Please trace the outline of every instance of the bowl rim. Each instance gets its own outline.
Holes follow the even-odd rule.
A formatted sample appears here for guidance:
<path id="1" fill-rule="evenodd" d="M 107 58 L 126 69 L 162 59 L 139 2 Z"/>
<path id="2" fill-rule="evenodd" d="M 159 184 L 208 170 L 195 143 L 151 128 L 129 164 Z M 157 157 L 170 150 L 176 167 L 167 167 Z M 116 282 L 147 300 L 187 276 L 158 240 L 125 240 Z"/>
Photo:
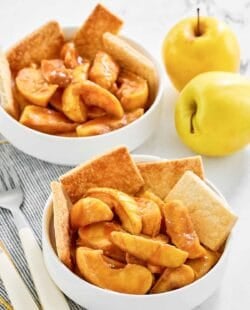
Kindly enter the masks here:
<path id="1" fill-rule="evenodd" d="M 51 192 L 47 200 L 46 199 L 45 207 L 43 211 L 42 222 L 42 243 L 46 242 L 47 246 L 46 248 L 50 252 L 46 253 L 51 256 L 55 263 L 66 273 L 68 277 L 71 277 L 73 281 L 77 280 L 79 284 L 81 283 L 88 286 L 92 289 L 97 290 L 96 293 L 100 292 L 103 294 L 107 294 L 119 296 L 126 299 L 137 298 L 157 299 L 157 296 L 162 296 L 166 297 L 171 295 L 172 296 L 178 294 L 198 285 L 208 277 L 215 273 L 226 260 L 232 243 L 233 235 L 233 231 L 231 231 L 225 243 L 223 251 L 219 259 L 215 265 L 204 275 L 198 279 L 191 283 L 183 287 L 170 291 L 154 294 L 146 294 L 142 295 L 132 294 L 123 293 L 110 290 L 99 287 L 89 282 L 78 276 L 61 262 L 56 254 L 54 249 L 51 243 L 50 236 L 50 232 L 51 218 L 53 214 L 52 205 L 52 196 Z M 167 159 L 156 156 L 150 155 L 137 154 L 131 156 L 137 161 L 143 161 L 147 162 L 152 161 L 160 161 Z M 205 183 L 225 202 L 227 203 L 226 199 L 213 183 L 206 179 L 205 178 Z M 47 217 L 51 217 L 48 219 Z"/>
<path id="2" fill-rule="evenodd" d="M 45 138 L 54 141 L 52 142 L 67 141 L 85 141 L 92 140 L 93 138 L 97 141 L 106 137 L 111 137 L 119 132 L 123 132 L 126 128 L 135 126 L 135 124 L 144 119 L 152 112 L 153 112 L 160 103 L 164 88 L 164 78 L 163 69 L 159 62 L 154 55 L 150 52 L 140 43 L 129 37 L 125 35 L 118 35 L 127 41 L 132 43 L 136 49 L 138 48 L 142 53 L 152 61 L 156 70 L 158 79 L 158 86 L 157 93 L 151 105 L 144 114 L 137 119 L 133 122 L 123 127 L 114 130 L 110 132 L 99 135 L 90 136 L 84 137 L 67 137 L 44 133 L 34 129 L 28 127 L 22 124 L 8 113 L 0 103 L 0 114 L 8 119 L 12 124 L 16 125 L 19 129 L 38 137 L 39 138 Z M 64 33 L 67 39 L 68 34 L 76 30 L 78 26 L 71 25 L 73 26 L 61 26 Z"/>

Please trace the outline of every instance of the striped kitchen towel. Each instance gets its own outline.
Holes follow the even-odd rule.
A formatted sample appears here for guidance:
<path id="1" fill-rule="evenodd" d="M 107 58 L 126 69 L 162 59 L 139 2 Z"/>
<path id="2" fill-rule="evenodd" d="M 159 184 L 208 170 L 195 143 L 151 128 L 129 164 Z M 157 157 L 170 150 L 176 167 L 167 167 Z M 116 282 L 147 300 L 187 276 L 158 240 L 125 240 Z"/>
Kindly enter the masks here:
<path id="1" fill-rule="evenodd" d="M 41 226 L 43 209 L 50 192 L 50 182 L 70 169 L 69 167 L 60 166 L 47 163 L 27 155 L 16 149 L 11 145 L 7 143 L 0 143 L 0 177 L 1 175 L 1 167 L 13 167 L 20 177 L 21 185 L 25 195 L 24 202 L 22 208 L 24 214 L 36 235 L 40 245 L 42 235 Z M 34 287 L 19 240 L 17 232 L 10 213 L 6 210 L 0 209 L 0 239 L 3 240 L 11 255 L 24 281 L 31 291 L 36 301 L 38 300 Z M 0 297 L 9 302 L 9 300 L 3 285 L 0 279 Z M 71 309 L 84 309 L 76 304 L 69 300 L 69 302 Z M 0 134 L 0 141 L 4 140 Z M 0 191 L 2 190 L 1 186 L 2 186 L 0 181 Z M 0 303 L 0 309 L 4 309 L 1 305 Z"/>

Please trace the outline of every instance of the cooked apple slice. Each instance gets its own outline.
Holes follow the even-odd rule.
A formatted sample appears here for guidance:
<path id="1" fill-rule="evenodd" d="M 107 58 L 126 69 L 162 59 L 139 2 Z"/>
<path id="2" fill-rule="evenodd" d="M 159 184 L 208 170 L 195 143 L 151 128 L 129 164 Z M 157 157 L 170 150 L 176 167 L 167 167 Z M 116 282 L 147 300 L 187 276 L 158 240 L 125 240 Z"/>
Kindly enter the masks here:
<path id="1" fill-rule="evenodd" d="M 126 264 L 122 262 L 109 257 L 110 256 L 102 255 L 104 261 L 109 264 L 110 268 L 115 269 L 117 269 L 124 268 Z"/>
<path id="2" fill-rule="evenodd" d="M 63 46 L 61 50 L 61 55 L 60 55 L 63 60 L 66 67 L 72 69 L 73 69 L 77 66 L 82 63 L 82 57 L 80 57 L 73 42 L 66 42 Z"/>
<path id="3" fill-rule="evenodd" d="M 19 109 L 18 109 L 21 114 L 22 112 L 27 105 L 31 105 L 31 101 L 30 103 L 20 92 L 17 88 L 16 83 L 13 81 L 11 89 L 12 89 L 12 92 L 15 103 L 16 102 Z"/>
<path id="4" fill-rule="evenodd" d="M 125 259 L 126 257 L 126 262 L 132 264 L 138 264 L 144 266 L 145 266 L 152 272 L 150 273 L 156 274 L 160 274 L 164 271 L 165 267 L 154 265 L 150 264 L 145 261 L 138 258 L 134 256 L 129 253 L 126 253 Z M 165 235 L 158 235 L 161 237 L 157 238 L 153 238 L 153 240 L 158 240 L 162 242 L 165 242 L 166 239 L 163 236 Z"/>
<path id="5" fill-rule="evenodd" d="M 165 204 L 163 210 L 165 221 L 166 223 L 167 233 L 170 237 L 172 241 L 177 247 L 189 253 L 188 257 L 193 259 L 204 256 L 206 252 L 204 247 L 200 245 L 199 239 L 194 229 L 194 227 L 187 208 L 181 201 L 177 200 L 173 200 Z"/>
<path id="6" fill-rule="evenodd" d="M 148 191 L 144 191 L 139 193 L 138 196 L 144 198 L 149 199 L 155 202 L 158 206 L 161 212 L 162 217 L 161 224 L 160 232 L 164 234 L 166 234 L 166 228 L 164 216 L 163 211 L 164 206 L 165 202 L 158 196 L 151 191 L 149 189 Z"/>
<path id="7" fill-rule="evenodd" d="M 161 225 L 161 219 L 162 219 L 160 210 L 157 204 L 153 201 L 149 199 L 143 198 L 135 198 L 136 201 L 139 209 L 142 220 L 142 233 L 153 237 L 159 234 Z"/>
<path id="8" fill-rule="evenodd" d="M 63 89 L 59 89 L 61 88 L 57 89 L 53 96 L 50 98 L 49 105 L 55 109 L 55 110 L 63 113 L 62 106 L 62 99 Z"/>
<path id="9" fill-rule="evenodd" d="M 88 119 L 92 120 L 93 119 L 105 116 L 106 114 L 106 113 L 103 109 L 93 106 L 88 106 L 87 109 Z"/>
<path id="10" fill-rule="evenodd" d="M 42 60 L 41 63 L 41 72 L 44 77 L 46 80 L 46 81 L 50 83 L 50 75 L 52 71 L 60 69 L 64 69 L 65 67 L 63 61 L 60 59 L 51 59 L 49 60 Z"/>
<path id="11" fill-rule="evenodd" d="M 70 223 L 72 228 L 75 229 L 86 226 L 93 223 L 104 221 L 108 221 L 112 220 L 113 216 L 113 213 L 108 205 L 98 199 L 90 197 L 86 197 L 79 200 L 73 205 L 70 211 Z"/>
<path id="12" fill-rule="evenodd" d="M 78 136 L 87 136 L 98 135 L 103 134 L 122 127 L 127 125 L 143 115 L 144 111 L 143 109 L 137 109 L 137 110 L 124 114 L 124 115 L 121 119 L 117 119 L 113 117 L 107 116 L 99 117 L 93 120 L 91 120 L 82 124 L 77 127 L 77 132 Z"/>
<path id="13" fill-rule="evenodd" d="M 183 287 L 184 286 L 189 284 L 195 280 L 195 276 L 194 272 L 191 267 L 184 264 L 183 265 L 177 268 L 166 268 L 165 270 L 160 277 L 156 282 L 150 292 L 153 293 L 160 293 L 164 292 Z"/>
<path id="14" fill-rule="evenodd" d="M 169 243 L 169 237 L 167 235 L 163 234 L 158 234 L 157 236 L 153 237 L 153 240 L 160 241 L 164 243 Z"/>
<path id="15" fill-rule="evenodd" d="M 146 267 L 150 270 L 152 274 L 160 274 L 164 271 L 165 267 L 153 265 L 152 264 L 148 264 L 147 262 L 140 259 L 128 253 L 126 253 L 125 259 L 126 257 L 126 262 L 129 264 L 134 264 L 141 265 Z"/>
<path id="16" fill-rule="evenodd" d="M 144 110 L 143 108 L 140 108 L 136 109 L 130 112 L 125 113 L 126 125 L 134 121 L 140 117 L 144 114 Z"/>
<path id="17" fill-rule="evenodd" d="M 158 205 L 161 211 L 162 216 L 164 216 L 163 211 L 164 204 L 165 204 L 163 200 L 158 196 L 152 192 L 150 191 L 144 191 L 140 193 L 139 196 L 140 197 L 152 200 L 153 201 Z"/>
<path id="18" fill-rule="evenodd" d="M 90 62 L 87 60 L 83 60 L 85 61 L 81 64 L 75 67 L 73 71 L 72 72 L 72 83 L 78 83 L 87 80 L 88 76 L 89 66 L 90 68 Z"/>
<path id="19" fill-rule="evenodd" d="M 73 132 L 69 132 L 65 133 L 57 134 L 57 136 L 66 137 L 78 137 L 75 131 Z"/>
<path id="20" fill-rule="evenodd" d="M 119 72 L 119 68 L 118 64 L 114 61 L 112 57 L 106 53 L 101 51 L 98 51 L 96 55 L 89 73 L 89 79 L 104 88 L 109 90 L 115 82 L 117 79 Z"/>
<path id="21" fill-rule="evenodd" d="M 41 63 L 41 71 L 44 77 L 49 84 L 55 84 L 59 86 L 64 88 L 68 86 L 71 82 L 72 78 L 70 70 L 66 69 L 62 60 L 58 59 L 54 59 L 50 60 L 42 60 Z"/>
<path id="22" fill-rule="evenodd" d="M 126 71 L 122 71 L 119 76 L 118 79 L 118 85 L 120 85 L 116 94 L 120 101 L 125 111 L 131 111 L 138 108 L 145 108 L 147 104 L 148 94 L 148 88 L 147 81 L 136 75 L 130 72 Z"/>
<path id="23" fill-rule="evenodd" d="M 94 249 L 100 249 L 105 250 L 110 247 L 112 243 L 110 240 L 110 235 L 112 231 L 122 231 L 122 229 L 120 225 L 112 222 L 98 222 L 100 223 L 95 223 L 84 227 L 80 227 L 78 230 L 78 237 L 77 244 L 80 245 L 93 248 Z"/>
<path id="24" fill-rule="evenodd" d="M 114 209 L 115 213 L 117 214 L 120 219 L 122 223 L 122 227 L 127 231 L 133 234 L 140 234 L 142 227 L 142 219 L 141 219 L 136 201 L 130 196 L 120 191 L 110 188 L 92 188 L 87 191 L 87 195 L 100 194 L 99 198 L 107 196 L 106 201 L 111 202 L 110 207 Z"/>
<path id="25" fill-rule="evenodd" d="M 207 249 L 206 248 L 206 253 L 203 257 L 195 259 L 188 259 L 186 263 L 188 265 L 194 270 L 195 274 L 195 275 L 197 279 L 201 277 L 209 271 L 217 262 L 220 257 L 220 253 L 218 252 L 214 252 Z"/>
<path id="26" fill-rule="evenodd" d="M 88 80 L 78 84 L 78 88 L 77 93 L 82 96 L 83 99 L 86 104 L 87 105 L 92 106 L 96 106 L 106 111 L 106 113 L 110 115 L 115 117 L 120 118 L 123 116 L 124 112 L 121 104 L 117 98 L 110 92 L 104 88 Z"/>
<path id="27" fill-rule="evenodd" d="M 62 113 L 49 109 L 33 105 L 29 105 L 24 108 L 19 121 L 24 125 L 31 128 L 45 133 L 52 134 L 58 134 L 62 133 L 73 132 L 77 125 L 68 120 Z"/>
<path id="28" fill-rule="evenodd" d="M 70 84 L 64 91 L 62 97 L 62 109 L 65 115 L 71 120 L 78 123 L 81 123 L 87 120 L 87 110 L 84 103 L 79 95 L 75 93 L 75 89 L 76 89 L 78 84 Z"/>
<path id="29" fill-rule="evenodd" d="M 117 260 L 123 262 L 125 261 L 125 252 L 112 243 L 110 239 L 110 235 L 112 231 L 122 231 L 121 226 L 115 223 L 111 222 L 101 222 L 93 224 L 78 229 L 78 235 L 79 237 L 77 241 L 77 246 L 84 246 L 89 247 L 95 249 L 100 249 L 104 251 L 104 254 Z"/>
<path id="30" fill-rule="evenodd" d="M 18 89 L 23 96 L 33 104 L 45 107 L 48 105 L 49 100 L 55 92 L 58 86 L 56 85 L 48 84 L 44 77 L 39 69 L 31 68 L 24 68 L 18 72 L 16 79 L 16 84 Z"/>
<path id="31" fill-rule="evenodd" d="M 138 258 L 148 262 L 150 264 L 174 268 L 179 266 L 183 264 L 187 258 L 188 253 L 179 249 L 174 246 L 158 241 L 147 238 L 140 236 L 133 235 L 123 232 L 112 231 L 111 236 L 111 241 L 121 249 L 133 255 Z"/>
<path id="32" fill-rule="evenodd" d="M 116 269 L 111 268 L 109 264 L 103 259 L 102 252 L 101 250 L 94 250 L 82 247 L 78 247 L 76 251 L 76 262 L 79 270 L 82 276 L 88 281 L 102 288 L 108 289 L 119 292 L 123 293 L 134 294 L 146 294 L 152 285 L 153 277 L 150 271 L 146 268 L 140 265 L 128 264 L 124 268 Z"/>
<path id="33" fill-rule="evenodd" d="M 152 274 L 161 274 L 165 269 L 165 267 L 161 266 L 154 265 L 150 264 L 147 264 L 147 268 L 151 271 Z"/>
<path id="34" fill-rule="evenodd" d="M 126 253 L 125 258 L 127 263 L 130 264 L 135 264 L 145 266 L 147 266 L 147 263 L 145 261 L 138 258 L 134 256 L 129 253 Z"/>
<path id="35" fill-rule="evenodd" d="M 111 131 L 110 127 L 102 123 L 101 123 L 97 120 L 93 120 L 94 122 L 94 124 L 89 122 L 93 122 L 91 121 L 85 122 L 84 124 L 78 125 L 76 130 L 78 138 L 79 137 L 83 137 L 101 135 L 107 133 Z"/>

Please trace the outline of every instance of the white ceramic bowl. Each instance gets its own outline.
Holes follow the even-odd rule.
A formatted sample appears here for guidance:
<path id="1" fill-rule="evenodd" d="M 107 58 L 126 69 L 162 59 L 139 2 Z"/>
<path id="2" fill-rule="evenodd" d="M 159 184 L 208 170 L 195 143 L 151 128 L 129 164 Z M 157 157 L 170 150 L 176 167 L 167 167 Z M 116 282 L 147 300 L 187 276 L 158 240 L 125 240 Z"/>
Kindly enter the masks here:
<path id="1" fill-rule="evenodd" d="M 155 128 L 157 128 L 157 124 L 159 117 L 160 107 L 163 91 L 163 75 L 162 70 L 156 60 L 141 46 L 130 39 L 123 37 L 132 45 L 150 59 L 154 64 L 158 74 L 158 88 L 156 98 L 147 112 L 137 120 L 130 124 L 124 127 L 103 135 L 88 137 L 60 137 L 42 133 L 29 128 L 21 124 L 9 115 L 4 109 L 0 107 L 0 133 L 4 135 L 7 140 L 17 148 L 26 153 L 40 159 L 53 163 L 65 165 L 76 165 L 92 157 L 120 144 L 126 145 L 131 152 L 144 142 L 152 133 Z M 66 38 L 71 38 L 77 27 L 66 27 L 64 30 Z"/>
<path id="2" fill-rule="evenodd" d="M 134 310 L 150 310 L 161 309 L 165 310 L 169 309 L 180 310 L 189 310 L 199 305 L 214 293 L 214 292 L 220 284 L 224 273 L 231 244 L 232 234 L 228 238 L 224 251 L 220 259 L 217 263 L 206 275 L 194 282 L 182 288 L 172 291 L 160 294 L 142 295 L 132 295 L 119 293 L 100 288 L 87 282 L 76 275 L 67 268 L 58 258 L 53 246 L 53 226 L 52 195 L 48 199 L 44 210 L 43 217 L 42 231 L 43 235 L 43 253 L 46 266 L 50 275 L 58 287 L 71 299 L 83 307 L 89 310 L 101 310 L 105 309 L 114 310 L 125 310 L 129 309 Z M 160 160 L 160 158 L 151 156 L 134 156 L 136 161 L 145 161 Z M 207 180 L 207 184 L 223 198 L 222 194 L 212 185 Z"/>

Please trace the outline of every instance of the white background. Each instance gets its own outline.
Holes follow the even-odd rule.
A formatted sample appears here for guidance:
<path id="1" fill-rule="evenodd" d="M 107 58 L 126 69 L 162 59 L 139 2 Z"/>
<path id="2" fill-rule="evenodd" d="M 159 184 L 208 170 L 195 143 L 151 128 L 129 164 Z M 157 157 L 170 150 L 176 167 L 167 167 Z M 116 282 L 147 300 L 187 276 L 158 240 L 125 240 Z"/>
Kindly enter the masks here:
<path id="1" fill-rule="evenodd" d="M 197 309 L 204 310 L 245 310 L 250 309 L 250 170 L 250 147 L 232 156 L 223 158 L 203 158 L 207 177 L 219 188 L 228 200 L 230 204 L 239 217 L 238 222 L 234 230 L 234 238 L 232 250 L 226 274 L 221 288 L 208 300 Z M 101 2 L 124 19 L 125 23 L 123 32 L 143 45 L 161 61 L 161 45 L 164 37 L 169 28 L 179 19 L 185 16 L 195 14 L 195 4 L 198 3 L 202 10 L 203 14 L 211 14 L 226 21 L 237 33 L 242 49 L 242 68 L 245 74 L 249 75 L 248 61 L 250 57 L 250 24 L 248 19 L 250 15 L 250 2 L 242 0 L 234 1 L 219 0 L 215 1 L 175 0 L 107 0 Z M 5 49 L 29 32 L 49 20 L 53 19 L 57 20 L 63 25 L 80 25 L 98 1 L 84 0 L 45 0 L 41 1 L 29 0 L 0 0 L 0 45 Z M 186 156 L 192 154 L 179 140 L 176 134 L 173 121 L 174 104 L 178 95 L 166 79 L 166 92 L 159 125 L 154 134 L 144 145 L 137 149 L 135 153 L 156 155 L 168 158 L 174 158 Z"/>

